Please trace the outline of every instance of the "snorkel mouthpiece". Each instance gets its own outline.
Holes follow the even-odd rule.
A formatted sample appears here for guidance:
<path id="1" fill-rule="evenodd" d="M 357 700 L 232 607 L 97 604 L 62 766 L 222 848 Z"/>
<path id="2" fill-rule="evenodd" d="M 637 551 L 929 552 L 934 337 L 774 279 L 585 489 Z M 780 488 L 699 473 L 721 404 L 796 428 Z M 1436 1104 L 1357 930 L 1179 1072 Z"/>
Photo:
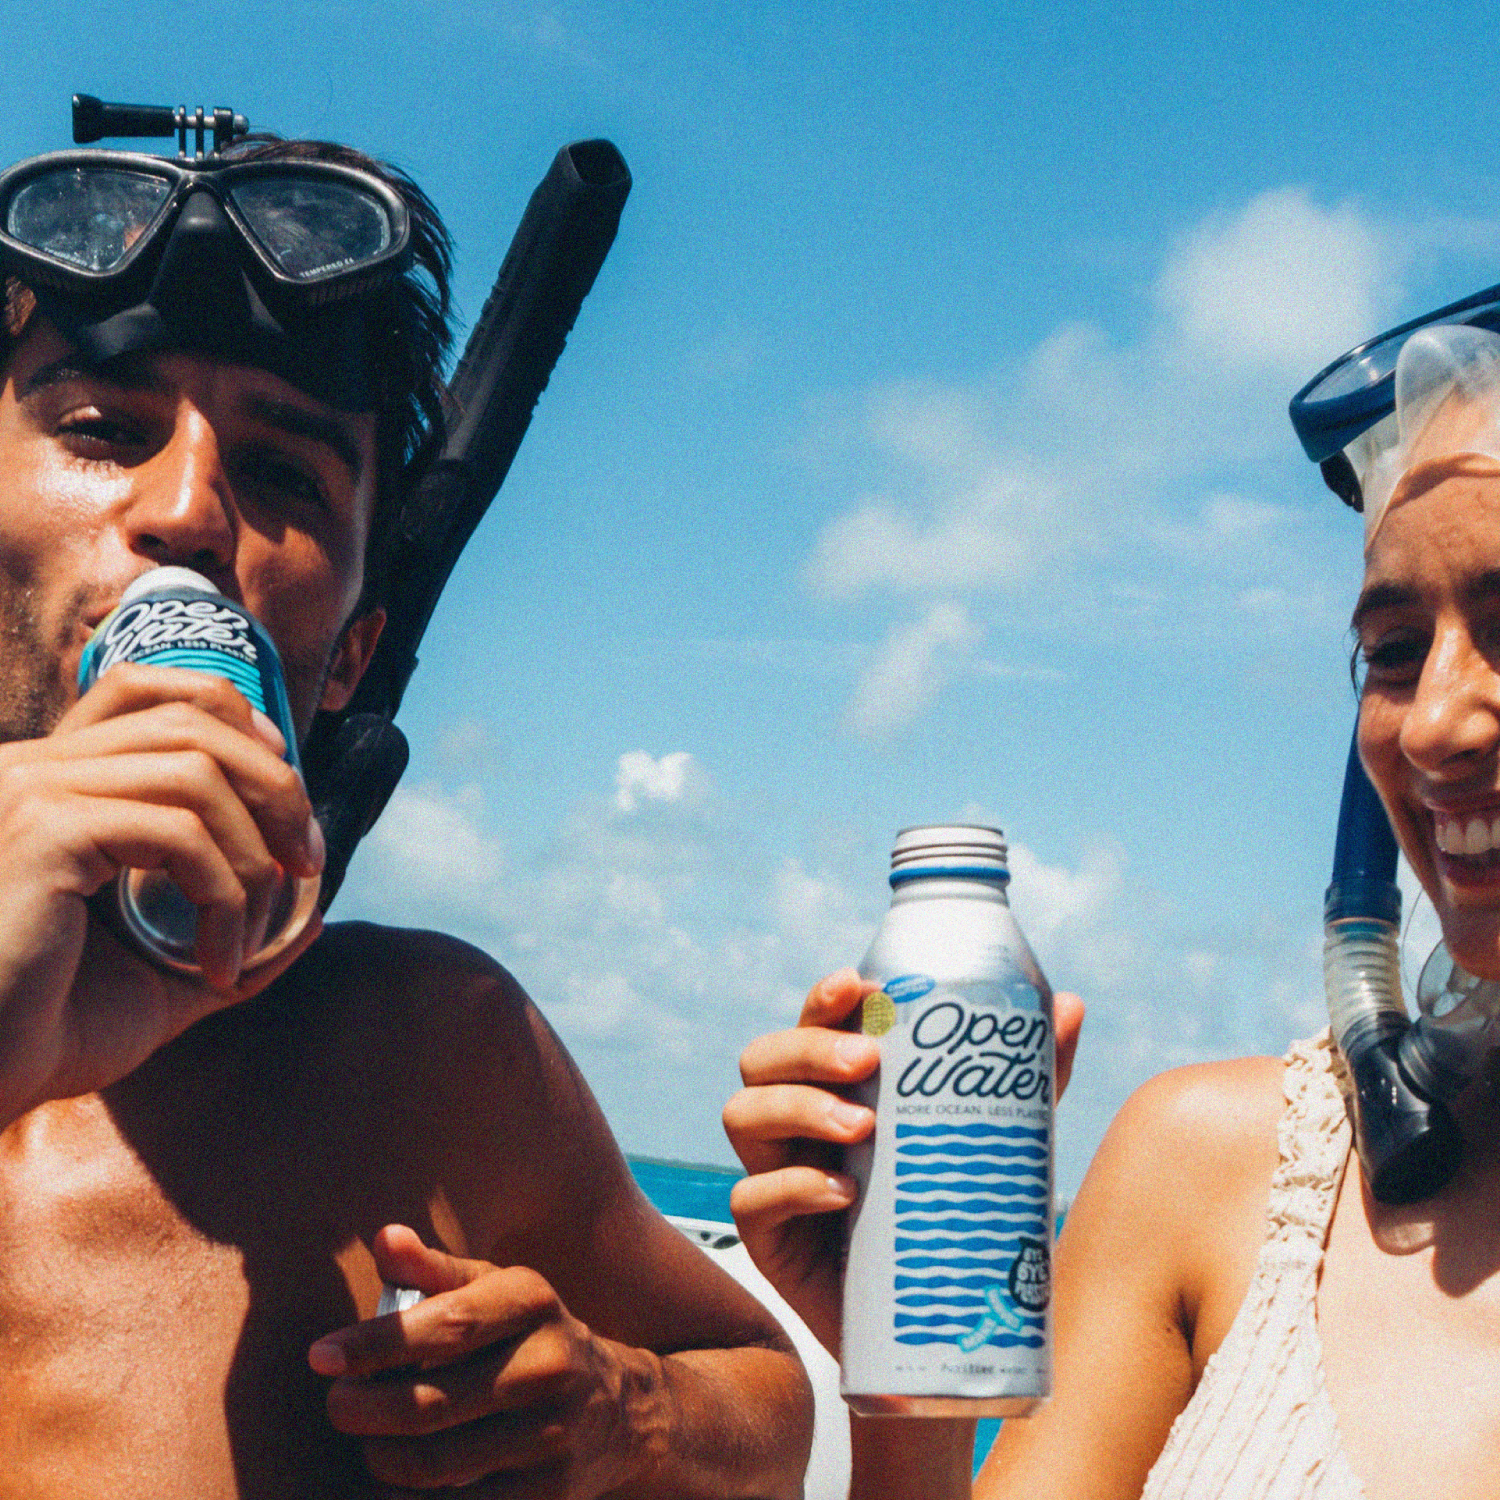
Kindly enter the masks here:
<path id="1" fill-rule="evenodd" d="M 1403 1063 L 1403 1045 L 1412 1029 L 1401 991 L 1399 964 L 1400 891 L 1396 883 L 1397 847 L 1383 808 L 1358 757 L 1357 740 L 1351 746 L 1344 783 L 1332 879 L 1325 898 L 1325 983 L 1331 1028 L 1353 1079 L 1355 1143 L 1368 1184 L 1377 1199 L 1388 1204 L 1418 1201 L 1437 1192 L 1458 1170 L 1463 1143 L 1445 1103 L 1420 1091 Z"/>

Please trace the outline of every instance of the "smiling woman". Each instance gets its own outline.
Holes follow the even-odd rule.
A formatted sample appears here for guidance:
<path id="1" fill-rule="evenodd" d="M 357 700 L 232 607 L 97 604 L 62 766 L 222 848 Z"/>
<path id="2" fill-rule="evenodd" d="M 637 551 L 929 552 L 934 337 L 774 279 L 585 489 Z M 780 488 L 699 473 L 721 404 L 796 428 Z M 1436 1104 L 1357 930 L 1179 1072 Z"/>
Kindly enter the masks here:
<path id="1" fill-rule="evenodd" d="M 1500 1430 L 1500 1227 L 1500 1054 L 1493 1053 L 1452 1109 L 1464 1150 L 1456 1176 L 1418 1202 L 1383 1203 L 1351 1159 L 1352 1082 L 1328 1032 L 1292 1046 L 1284 1060 L 1251 1059 L 1169 1072 L 1139 1090 L 1114 1122 L 1073 1205 L 1055 1269 L 1056 1395 L 1033 1418 L 1006 1423 L 973 1490 L 983 1500 L 1036 1495 L 1121 1500 L 1419 1500 L 1492 1494 L 1494 1433 Z M 1363 668 L 1358 750 L 1399 844 L 1435 906 L 1456 974 L 1500 997 L 1500 334 L 1472 325 L 1411 329 L 1382 375 L 1388 403 L 1362 392 L 1364 425 L 1345 423 L 1330 481 L 1366 506 L 1366 573 L 1354 618 Z M 851 970 L 814 988 L 798 1029 L 754 1042 L 741 1063 L 747 1087 L 725 1109 L 729 1133 L 751 1174 L 734 1196 L 744 1242 L 769 1277 L 836 1354 L 838 1277 L 828 1220 L 855 1192 L 826 1149 L 867 1136 L 873 1116 L 824 1092 L 869 1074 L 877 1059 L 839 1028 L 863 994 Z M 961 1454 L 970 1430 L 954 1423 L 854 1423 L 855 1496 L 892 1500 L 968 1493 Z M 1487 1036 L 1493 1018 L 1476 1008 L 1471 1025 Z"/>

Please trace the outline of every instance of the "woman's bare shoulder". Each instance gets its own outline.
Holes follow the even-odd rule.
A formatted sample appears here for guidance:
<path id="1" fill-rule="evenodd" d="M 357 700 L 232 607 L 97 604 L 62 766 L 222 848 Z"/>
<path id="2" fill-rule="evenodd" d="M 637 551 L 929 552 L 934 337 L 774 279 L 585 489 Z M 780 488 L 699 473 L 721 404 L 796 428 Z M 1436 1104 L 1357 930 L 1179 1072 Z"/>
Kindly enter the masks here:
<path id="1" fill-rule="evenodd" d="M 1277 1128 L 1284 1108 L 1283 1085 L 1285 1065 L 1281 1059 L 1251 1057 L 1180 1067 L 1154 1077 L 1135 1090 L 1113 1120 L 1088 1175 L 1115 1191 L 1139 1195 L 1151 1212 L 1172 1219 L 1199 1212 L 1208 1203 L 1222 1205 L 1249 1190 L 1263 1197 L 1277 1158 Z"/>
<path id="2" fill-rule="evenodd" d="M 1283 1107 L 1282 1084 L 1285 1065 L 1278 1059 L 1253 1057 L 1177 1068 L 1150 1079 L 1132 1093 L 1113 1120 L 1096 1153 L 1070 1215 L 1114 1236 L 1185 1250 L 1208 1218 L 1240 1205 L 1252 1208 L 1257 1223 L 1277 1160 L 1277 1127 Z"/>
<path id="3" fill-rule="evenodd" d="M 990 1500 L 1037 1494 L 1098 1497 L 1136 1495 L 1248 1286 L 1263 1230 L 1266 1200 L 1277 1156 L 1277 1125 L 1282 1109 L 1283 1063 L 1267 1057 L 1177 1068 L 1136 1088 L 1112 1122 L 1068 1214 L 1056 1259 L 1056 1394 L 1036 1419 L 1006 1424 L 974 1493 Z M 1087 1089 L 1087 1078 L 1074 1077 L 1072 1089 Z"/>
<path id="4" fill-rule="evenodd" d="M 1277 1126 L 1284 1109 L 1284 1060 L 1254 1056 L 1178 1067 L 1155 1076 L 1136 1089 L 1119 1112 L 1108 1134 L 1122 1149 L 1159 1151 L 1167 1147 L 1186 1169 L 1212 1162 L 1227 1153 L 1237 1157 L 1246 1150 L 1267 1149 L 1274 1153 Z"/>
<path id="5" fill-rule="evenodd" d="M 1068 1230 L 1079 1232 L 1075 1252 L 1085 1259 L 1131 1257 L 1138 1269 L 1188 1315 L 1205 1293 L 1225 1280 L 1246 1281 L 1262 1231 L 1267 1200 L 1278 1157 L 1278 1126 L 1283 1110 L 1284 1063 L 1278 1059 L 1255 1057 L 1176 1068 L 1147 1081 L 1130 1096 L 1105 1135 L 1069 1216 Z"/>

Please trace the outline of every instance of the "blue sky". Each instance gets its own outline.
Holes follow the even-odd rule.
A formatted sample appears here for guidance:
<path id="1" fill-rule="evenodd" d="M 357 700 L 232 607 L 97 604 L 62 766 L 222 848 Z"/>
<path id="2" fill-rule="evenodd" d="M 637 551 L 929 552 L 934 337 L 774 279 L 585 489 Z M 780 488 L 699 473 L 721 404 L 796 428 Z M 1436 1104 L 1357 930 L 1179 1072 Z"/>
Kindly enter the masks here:
<path id="1" fill-rule="evenodd" d="M 789 1019 L 813 978 L 861 954 L 883 908 L 889 839 L 902 824 L 975 816 L 1004 825 L 1014 845 L 1014 903 L 1054 983 L 1082 990 L 1092 1011 L 1059 1135 L 1060 1185 L 1070 1191 L 1128 1089 L 1163 1066 L 1250 1050 L 1275 1052 L 1321 1019 L 1318 917 L 1352 708 L 1344 630 L 1358 576 L 1359 529 L 1302 461 L 1283 414 L 1291 390 L 1343 348 L 1400 317 L 1500 278 L 1500 120 L 1482 71 L 1498 26 L 1490 7 L 1467 5 L 1040 5 L 495 3 L 241 5 L 210 17 L 157 2 L 61 4 L 8 9 L 13 67 L 0 134 L 3 161 L 68 143 L 67 96 L 232 105 L 259 127 L 344 139 L 402 163 L 427 186 L 455 232 L 460 306 L 477 313 L 529 193 L 563 142 L 608 135 L 636 174 L 624 225 L 500 499 L 454 577 L 402 714 L 414 763 L 335 911 L 452 929 L 512 966 L 577 1054 L 628 1150 L 727 1160 L 716 1118 L 745 1040 Z"/>

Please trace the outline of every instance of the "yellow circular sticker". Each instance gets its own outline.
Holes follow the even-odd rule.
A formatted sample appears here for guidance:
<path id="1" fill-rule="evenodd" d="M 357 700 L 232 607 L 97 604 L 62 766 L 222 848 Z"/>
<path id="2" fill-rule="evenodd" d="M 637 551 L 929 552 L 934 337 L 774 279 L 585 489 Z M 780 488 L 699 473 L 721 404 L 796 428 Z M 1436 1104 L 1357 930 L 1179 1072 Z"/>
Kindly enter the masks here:
<path id="1" fill-rule="evenodd" d="M 897 1018 L 895 1005 L 890 996 L 881 990 L 864 997 L 862 1013 L 862 1032 L 873 1037 L 881 1037 L 895 1026 Z"/>

